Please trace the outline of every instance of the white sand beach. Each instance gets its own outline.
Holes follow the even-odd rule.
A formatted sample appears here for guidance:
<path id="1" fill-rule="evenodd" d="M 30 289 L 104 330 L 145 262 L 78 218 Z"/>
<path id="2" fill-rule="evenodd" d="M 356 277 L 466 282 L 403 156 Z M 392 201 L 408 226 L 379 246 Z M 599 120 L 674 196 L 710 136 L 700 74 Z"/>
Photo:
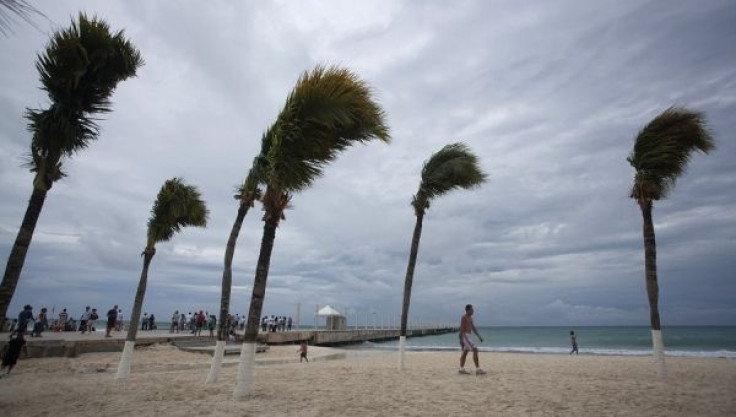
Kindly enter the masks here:
<path id="1" fill-rule="evenodd" d="M 489 415 L 530 416 L 736 416 L 736 360 L 722 359 L 668 358 L 669 376 L 665 379 L 658 378 L 649 357 L 624 357 L 481 353 L 481 364 L 489 371 L 487 376 L 457 375 L 458 353 L 407 353 L 407 371 L 397 372 L 397 353 L 364 354 L 351 350 L 310 347 L 311 363 L 299 363 L 295 346 L 274 346 L 266 353 L 258 354 L 253 391 L 246 401 L 233 401 L 237 356 L 228 356 L 219 382 L 204 386 L 211 358 L 208 354 L 183 352 L 170 345 L 155 345 L 136 349 L 130 378 L 121 382 L 113 379 L 120 353 L 89 353 L 76 358 L 49 358 L 20 360 L 11 377 L 0 379 L 0 409 L 4 416 L 408 416 L 485 416 Z M 327 360 L 327 356 L 336 352 L 348 352 L 345 359 Z"/>

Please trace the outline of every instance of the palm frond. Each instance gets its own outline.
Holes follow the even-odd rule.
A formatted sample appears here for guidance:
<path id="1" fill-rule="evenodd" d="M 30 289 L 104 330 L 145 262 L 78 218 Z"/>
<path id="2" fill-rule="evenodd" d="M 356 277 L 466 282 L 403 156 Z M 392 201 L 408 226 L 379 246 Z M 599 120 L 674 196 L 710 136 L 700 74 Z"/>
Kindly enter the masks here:
<path id="1" fill-rule="evenodd" d="M 110 97 L 119 82 L 134 76 L 143 62 L 140 54 L 124 36 L 123 30 L 113 34 L 105 21 L 88 18 L 80 13 L 78 22 L 72 22 L 71 27 L 57 32 L 52 37 L 43 54 L 39 55 L 36 65 L 42 84 L 53 104 L 47 110 L 27 109 L 26 117 L 29 121 L 28 128 L 33 134 L 33 144 L 41 154 L 58 154 L 69 156 L 87 147 L 99 135 L 99 128 L 91 115 L 110 111 Z"/>
<path id="2" fill-rule="evenodd" d="M 264 138 L 269 142 L 262 147 L 262 153 L 268 161 L 269 168 L 267 174 L 269 184 L 276 185 L 285 191 L 296 192 L 309 186 L 315 178 L 321 175 L 324 166 L 335 158 L 339 152 L 354 144 L 376 139 L 386 142 L 390 140 L 384 112 L 373 98 L 370 88 L 355 75 L 346 69 L 319 66 L 310 72 L 302 74 L 287 100 L 275 123 Z"/>
<path id="3" fill-rule="evenodd" d="M 80 112 L 76 112 L 53 104 L 48 110 L 27 109 L 25 116 L 29 121 L 27 128 L 32 134 L 32 145 L 40 155 L 45 157 L 56 155 L 60 157 L 69 156 L 88 147 L 90 143 L 98 137 L 100 130 L 95 120 Z"/>
<path id="4" fill-rule="evenodd" d="M 40 30 L 36 24 L 31 20 L 30 16 L 35 14 L 48 19 L 43 13 L 24 0 L 0 0 L 0 34 L 7 35 L 12 32 L 11 27 L 13 20 L 13 15 L 19 17 L 35 28 Z"/>
<path id="5" fill-rule="evenodd" d="M 655 118 L 638 133 L 633 150 L 627 160 L 636 171 L 631 197 L 638 200 L 658 200 L 666 197 L 675 184 L 677 178 L 685 172 L 692 155 L 696 151 L 708 153 L 715 148 L 715 142 L 707 127 L 705 116 L 701 113 L 673 106 L 667 109 Z"/>
<path id="6" fill-rule="evenodd" d="M 52 37 L 43 54 L 39 55 L 36 66 L 39 72 L 43 88 L 48 94 L 51 100 L 59 106 L 81 112 L 97 113 L 109 111 L 109 97 L 119 82 L 136 75 L 136 71 L 143 63 L 140 53 L 125 37 L 123 30 L 112 34 L 108 23 L 94 18 L 90 19 L 84 14 L 79 13 L 78 22 L 72 22 L 69 28 L 56 32 Z"/>
<path id="7" fill-rule="evenodd" d="M 34 187 L 49 190 L 55 182 L 66 176 L 62 166 L 61 158 L 50 156 L 47 152 L 42 155 L 39 150 L 32 145 L 30 154 L 28 156 L 26 163 L 24 164 L 32 173 L 37 174 L 35 181 L 43 181 L 43 184 L 34 184 Z"/>
<path id="8" fill-rule="evenodd" d="M 237 194 L 234 196 L 236 200 L 247 201 L 252 206 L 253 202 L 260 199 L 262 195 L 261 190 L 258 185 L 262 183 L 262 176 L 260 172 L 259 161 L 264 158 L 255 157 L 253 167 L 252 165 L 246 178 L 243 182 L 237 189 Z"/>
<path id="9" fill-rule="evenodd" d="M 181 178 L 173 178 L 166 181 L 162 187 L 153 206 L 148 223 L 148 243 L 150 247 L 158 242 L 169 241 L 182 227 L 191 226 L 206 227 L 209 213 L 205 203 L 201 198 L 199 190 L 194 186 L 185 184 Z"/>
<path id="10" fill-rule="evenodd" d="M 431 200 L 452 190 L 458 188 L 469 189 L 479 186 L 487 180 L 487 175 L 481 170 L 477 156 L 464 143 L 453 143 L 447 145 L 430 157 L 425 163 L 422 170 L 420 187 L 413 199 L 412 204 L 417 212 L 422 212 L 428 208 Z"/>

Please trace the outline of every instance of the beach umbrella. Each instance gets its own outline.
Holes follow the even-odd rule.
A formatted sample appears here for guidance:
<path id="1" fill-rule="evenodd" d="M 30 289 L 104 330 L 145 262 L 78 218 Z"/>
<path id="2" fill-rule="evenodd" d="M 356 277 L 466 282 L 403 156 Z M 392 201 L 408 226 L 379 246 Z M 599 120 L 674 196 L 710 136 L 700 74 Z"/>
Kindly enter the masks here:
<path id="1" fill-rule="evenodd" d="M 237 382 L 234 392 L 234 398 L 244 398 L 249 390 L 255 358 L 256 340 L 259 328 L 275 234 L 294 193 L 307 189 L 323 172 L 325 165 L 337 157 L 339 152 L 355 144 L 377 139 L 386 142 L 390 139 L 383 111 L 373 98 L 369 86 L 347 69 L 318 66 L 310 72 L 303 73 L 285 103 L 275 122 L 263 137 L 260 155 L 264 157 L 265 167 L 261 179 L 266 188 L 262 197 L 264 226 L 238 371 Z"/>
<path id="2" fill-rule="evenodd" d="M 189 226 L 205 227 L 207 223 L 208 211 L 198 189 L 194 186 L 184 183 L 182 179 L 176 177 L 166 181 L 159 192 L 151 212 L 151 216 L 148 221 L 147 242 L 142 254 L 143 260 L 143 266 L 136 293 L 130 318 L 130 323 L 123 351 L 116 376 L 117 379 L 123 379 L 129 375 L 135 343 L 136 335 L 147 284 L 149 266 L 156 252 L 155 246 L 157 243 L 169 241 L 181 228 Z"/>
<path id="3" fill-rule="evenodd" d="M 654 356 L 658 371 L 662 376 L 666 375 L 666 367 L 658 304 L 659 294 L 656 258 L 656 246 L 652 212 L 654 201 L 666 198 L 674 186 L 677 178 L 683 174 L 694 151 L 707 153 L 716 147 L 714 141 L 707 129 L 704 114 L 677 107 L 670 107 L 652 120 L 637 135 L 633 150 L 627 160 L 636 171 L 630 197 L 636 201 L 641 210 L 643 218 L 643 234 L 645 257 L 645 279 L 650 311 L 650 318 Z"/>
<path id="4" fill-rule="evenodd" d="M 124 36 L 122 31 L 112 33 L 107 23 L 96 18 L 90 19 L 80 13 L 77 22 L 72 22 L 71 27 L 54 33 L 43 54 L 39 55 L 36 63 L 43 89 L 48 95 L 51 105 L 46 109 L 27 109 L 25 118 L 29 120 L 28 129 L 32 134 L 28 165 L 34 176 L 31 196 L 23 219 L 10 253 L 0 288 L 0 326 L 4 322 L 8 307 L 13 297 L 36 226 L 47 195 L 54 183 L 65 176 L 62 166 L 62 161 L 87 148 L 99 135 L 100 129 L 96 122 L 100 114 L 112 111 L 110 97 L 119 82 L 134 76 L 143 62 L 139 52 Z"/>
<path id="5" fill-rule="evenodd" d="M 406 338 L 411 291 L 421 235 L 424 215 L 429 208 L 431 200 L 457 188 L 469 189 L 477 187 L 487 180 L 487 176 L 480 168 L 477 156 L 463 143 L 453 143 L 447 145 L 433 155 L 425 162 L 421 174 L 421 180 L 418 192 L 413 197 L 412 204 L 416 217 L 416 221 L 412 239 L 409 260 L 406 271 L 400 329 L 399 352 L 399 370 L 404 370 L 405 364 L 404 360 L 405 354 Z"/>

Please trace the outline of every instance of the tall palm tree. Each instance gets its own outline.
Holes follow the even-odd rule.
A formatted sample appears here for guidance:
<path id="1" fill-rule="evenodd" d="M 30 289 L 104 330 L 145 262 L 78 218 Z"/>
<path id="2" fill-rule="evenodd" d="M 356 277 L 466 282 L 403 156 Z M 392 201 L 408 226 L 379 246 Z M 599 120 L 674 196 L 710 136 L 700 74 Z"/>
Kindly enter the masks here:
<path id="1" fill-rule="evenodd" d="M 411 203 L 417 218 L 412 240 L 409 260 L 406 273 L 404 291 L 400 329 L 399 370 L 404 370 L 405 365 L 404 361 L 408 315 L 414 271 L 417 257 L 422 228 L 423 218 L 430 205 L 431 200 L 457 188 L 469 189 L 477 187 L 487 180 L 487 176 L 480 168 L 477 157 L 464 143 L 453 143 L 447 145 L 430 157 L 424 164 L 421 175 L 421 180 L 418 192 L 414 195 Z"/>
<path id="2" fill-rule="evenodd" d="M 51 103 L 49 109 L 28 109 L 25 116 L 29 121 L 28 129 L 32 134 L 29 163 L 31 172 L 35 173 L 32 194 L 23 220 L 10 254 L 0 288 L 0 324 L 4 321 L 9 304 L 15 291 L 30 243 L 47 194 L 54 183 L 63 177 L 62 160 L 68 158 L 89 146 L 99 136 L 99 128 L 95 121 L 97 114 L 111 112 L 110 98 L 119 81 L 135 76 L 137 70 L 143 63 L 139 52 L 124 36 L 122 31 L 111 33 L 108 24 L 100 20 L 87 18 L 84 14 L 79 14 L 78 23 L 73 22 L 70 28 L 55 33 L 36 64 L 44 90 L 48 93 Z"/>
<path id="3" fill-rule="evenodd" d="M 356 143 L 377 139 L 388 143 L 390 138 L 383 111 L 373 98 L 369 86 L 347 69 L 318 66 L 310 72 L 303 74 L 290 94 L 274 125 L 264 135 L 261 152 L 266 164 L 261 180 L 266 187 L 262 202 L 265 213 L 263 235 L 255 275 L 234 397 L 243 398 L 247 395 L 252 379 L 256 343 L 276 229 L 282 219 L 293 194 L 309 187 L 315 179 L 321 175 L 325 165 L 337 157 L 339 152 Z"/>
<path id="4" fill-rule="evenodd" d="M 143 260 L 143 266 L 130 318 L 130 323 L 116 378 L 120 379 L 125 378 L 129 375 L 139 321 L 147 284 L 149 266 L 156 252 L 155 244 L 168 241 L 183 227 L 189 226 L 206 227 L 208 212 L 205 203 L 201 198 L 200 193 L 195 186 L 185 184 L 180 178 L 171 178 L 164 183 L 151 210 L 151 216 L 148 221 L 147 241 L 146 246 L 142 254 Z"/>
<path id="5" fill-rule="evenodd" d="M 684 173 L 693 151 L 707 153 L 715 148 L 715 142 L 708 131 L 703 114 L 682 108 L 670 107 L 655 118 L 638 133 L 633 150 L 627 160 L 636 171 L 630 197 L 636 201 L 641 210 L 643 218 L 643 233 L 645 256 L 645 271 L 646 285 L 650 309 L 650 318 L 655 362 L 661 375 L 666 375 L 666 369 L 658 306 L 659 293 L 657 272 L 655 235 L 652 217 L 653 202 L 667 197 L 678 177 Z"/>
<path id="6" fill-rule="evenodd" d="M 254 159 L 253 166 L 245 180 L 238 190 L 238 194 L 233 197 L 240 202 L 236 218 L 231 230 L 227 243 L 224 259 L 224 267 L 222 280 L 220 314 L 216 344 L 210 371 L 205 382 L 207 385 L 217 381 L 224 355 L 225 347 L 227 341 L 232 282 L 232 263 L 237 241 L 245 216 L 256 200 L 261 198 L 261 191 L 259 187 L 259 169 L 263 158 L 259 156 Z"/>

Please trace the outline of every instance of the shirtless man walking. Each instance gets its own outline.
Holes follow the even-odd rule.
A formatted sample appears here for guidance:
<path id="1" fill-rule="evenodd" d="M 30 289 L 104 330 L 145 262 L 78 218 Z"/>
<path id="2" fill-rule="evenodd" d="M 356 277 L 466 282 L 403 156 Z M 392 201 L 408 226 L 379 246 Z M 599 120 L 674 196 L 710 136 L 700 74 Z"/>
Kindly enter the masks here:
<path id="1" fill-rule="evenodd" d="M 462 352 L 460 359 L 460 363 L 459 374 L 471 374 L 464 367 L 468 352 L 473 351 L 473 360 L 476 367 L 476 375 L 482 375 L 486 374 L 486 371 L 479 367 L 478 349 L 472 341 L 471 338 L 471 332 L 475 333 L 481 342 L 483 342 L 483 338 L 478 332 L 472 320 L 473 310 L 473 306 L 469 303 L 465 308 L 466 313 L 462 316 L 460 326 L 459 335 Z"/>

